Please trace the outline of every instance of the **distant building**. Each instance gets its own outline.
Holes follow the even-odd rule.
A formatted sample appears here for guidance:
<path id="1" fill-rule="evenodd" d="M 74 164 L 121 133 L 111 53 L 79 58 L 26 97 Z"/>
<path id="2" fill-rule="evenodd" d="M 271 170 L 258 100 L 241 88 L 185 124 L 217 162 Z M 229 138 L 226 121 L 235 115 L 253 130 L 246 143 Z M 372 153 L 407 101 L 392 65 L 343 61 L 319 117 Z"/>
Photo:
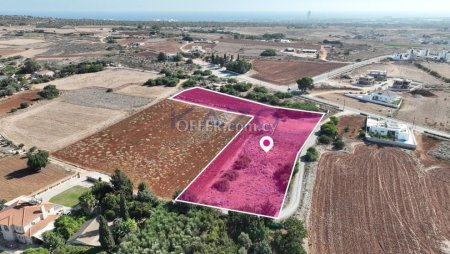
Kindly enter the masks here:
<path id="1" fill-rule="evenodd" d="M 32 75 L 32 79 L 34 79 L 46 77 L 53 78 L 55 74 L 55 72 L 48 70 L 40 70 L 42 71 L 34 72 Z"/>
<path id="2" fill-rule="evenodd" d="M 38 242 L 35 240 L 41 240 L 44 232 L 54 229 L 53 222 L 59 217 L 55 210 L 55 205 L 48 202 L 31 202 L 19 200 L 0 211 L 0 225 L 3 237 L 6 241 L 17 241 L 26 244 L 32 244 Z"/>
<path id="3" fill-rule="evenodd" d="M 205 51 L 202 46 L 195 45 L 193 46 L 192 47 L 190 51 L 192 53 L 201 53 L 205 52 Z"/>
<path id="4" fill-rule="evenodd" d="M 397 95 L 393 92 L 387 90 L 383 90 L 385 91 L 376 92 L 370 95 L 373 97 L 371 98 L 372 100 L 386 103 L 392 104 L 402 99 L 402 97 Z"/>
<path id="5" fill-rule="evenodd" d="M 449 50 L 445 50 L 438 52 L 433 52 L 430 50 L 426 48 L 422 49 L 410 49 L 405 52 L 407 53 L 394 53 L 392 57 L 394 61 L 411 61 L 423 59 L 426 60 L 426 59 L 431 60 L 437 61 L 450 62 L 450 54 Z"/>
<path id="6" fill-rule="evenodd" d="M 358 80 L 358 84 L 360 85 L 367 86 L 371 86 L 375 84 L 375 78 L 373 76 L 365 75 L 366 76 L 361 76 Z"/>
<path id="7" fill-rule="evenodd" d="M 318 50 L 312 49 L 300 49 L 299 48 L 298 53 L 311 54 L 317 54 L 318 52 Z"/>
<path id="8" fill-rule="evenodd" d="M 394 108 L 399 108 L 401 105 L 402 101 L 402 97 L 397 95 L 393 92 L 388 90 L 382 90 L 384 91 L 379 91 L 374 93 L 362 94 L 357 94 L 349 93 L 345 94 L 345 96 L 356 99 L 361 101 L 370 102 Z"/>
<path id="9" fill-rule="evenodd" d="M 374 77 L 376 81 L 386 81 L 387 79 L 387 71 L 377 70 L 369 70 L 367 75 Z"/>
<path id="10" fill-rule="evenodd" d="M 411 88 L 412 81 L 411 80 L 403 79 L 394 79 L 394 82 L 391 89 L 394 90 L 410 90 Z"/>
<path id="11" fill-rule="evenodd" d="M 366 130 L 369 134 L 370 133 L 388 137 L 393 138 L 393 140 L 408 141 L 410 138 L 411 133 L 407 125 L 405 124 L 398 123 L 394 121 L 381 119 L 382 118 L 367 117 Z"/>

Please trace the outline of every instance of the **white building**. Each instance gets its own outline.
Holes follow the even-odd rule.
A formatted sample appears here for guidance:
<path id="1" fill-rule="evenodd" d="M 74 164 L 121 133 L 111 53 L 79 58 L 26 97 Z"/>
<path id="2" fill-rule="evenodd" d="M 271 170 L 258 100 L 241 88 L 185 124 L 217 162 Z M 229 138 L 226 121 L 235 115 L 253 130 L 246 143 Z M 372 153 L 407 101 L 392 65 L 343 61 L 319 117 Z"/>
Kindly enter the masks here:
<path id="1" fill-rule="evenodd" d="M 426 48 L 422 49 L 410 49 L 405 52 L 407 53 L 394 53 L 392 57 L 394 61 L 411 61 L 423 59 L 426 59 L 438 61 L 442 61 L 449 62 L 450 60 L 450 54 L 449 50 L 445 50 L 438 52 L 433 52 L 430 50 Z"/>
<path id="2" fill-rule="evenodd" d="M 406 142 L 410 142 L 412 138 L 413 132 L 406 124 L 402 124 L 394 121 L 378 118 L 372 117 L 368 117 L 366 124 L 366 131 L 369 135 L 374 134 L 389 138 L 392 138 L 393 141 Z"/>
<path id="3" fill-rule="evenodd" d="M 17 241 L 26 244 L 31 244 L 35 243 L 35 239 L 42 239 L 42 234 L 47 231 L 53 229 L 53 222 L 60 216 L 56 213 L 54 204 L 47 202 L 38 203 L 19 200 L 0 211 L 0 226 L 3 237 L 6 241 Z"/>
<path id="4" fill-rule="evenodd" d="M 192 47 L 190 51 L 192 53 L 201 53 L 205 52 L 205 51 L 202 46 L 196 45 L 192 46 Z"/>
<path id="5" fill-rule="evenodd" d="M 402 97 L 397 95 L 393 92 L 391 91 L 385 90 L 383 91 L 377 92 L 370 94 L 372 100 L 387 103 L 394 103 L 402 99 Z"/>
<path id="6" fill-rule="evenodd" d="M 40 70 L 42 71 L 34 72 L 32 75 L 32 79 L 34 79 L 46 77 L 53 78 L 55 74 L 55 72 L 48 70 Z"/>
<path id="7" fill-rule="evenodd" d="M 402 101 L 402 97 L 397 95 L 393 92 L 388 90 L 384 90 L 382 91 L 378 91 L 373 93 L 361 94 L 357 94 L 349 93 L 345 94 L 345 96 L 362 101 L 375 103 L 378 104 L 394 108 L 399 108 L 401 105 Z"/>

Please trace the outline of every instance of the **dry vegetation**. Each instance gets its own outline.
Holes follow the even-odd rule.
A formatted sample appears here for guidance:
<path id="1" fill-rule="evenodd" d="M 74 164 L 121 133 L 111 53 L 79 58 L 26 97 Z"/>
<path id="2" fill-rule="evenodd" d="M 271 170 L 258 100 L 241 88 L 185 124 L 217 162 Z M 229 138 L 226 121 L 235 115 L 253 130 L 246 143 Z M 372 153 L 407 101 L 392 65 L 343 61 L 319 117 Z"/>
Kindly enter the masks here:
<path id="1" fill-rule="evenodd" d="M 136 184 L 142 181 L 146 181 L 154 192 L 162 198 L 171 198 L 175 191 L 184 189 L 218 152 L 238 133 L 234 130 L 209 131 L 196 128 L 189 131 L 182 131 L 171 125 L 171 113 L 177 115 L 187 112 L 183 119 L 189 121 L 203 121 L 211 112 L 227 125 L 234 121 L 244 123 L 249 120 L 232 114 L 214 111 L 208 109 L 170 100 L 165 100 L 104 130 L 55 153 L 56 157 L 90 169 L 111 173 L 117 168 L 121 168 Z"/>
<path id="2" fill-rule="evenodd" d="M 27 103 L 31 105 L 40 98 L 37 94 L 39 90 L 33 90 L 31 91 L 27 91 L 16 94 L 8 98 L 1 100 L 0 101 L 0 117 L 4 116 L 12 110 L 12 109 L 20 107 L 21 103 Z"/>

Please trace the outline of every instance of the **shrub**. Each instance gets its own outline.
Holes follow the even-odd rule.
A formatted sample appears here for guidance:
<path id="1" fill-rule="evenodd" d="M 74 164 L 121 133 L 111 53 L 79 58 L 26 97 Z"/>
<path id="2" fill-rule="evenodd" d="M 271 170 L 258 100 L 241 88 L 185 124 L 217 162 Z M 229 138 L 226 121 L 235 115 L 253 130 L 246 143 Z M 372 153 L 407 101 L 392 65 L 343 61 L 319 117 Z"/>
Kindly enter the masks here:
<path id="1" fill-rule="evenodd" d="M 272 56 L 276 56 L 277 54 L 276 50 L 272 49 L 266 49 L 268 50 L 264 50 L 260 55 L 260 56 L 265 57 Z"/>
<path id="2" fill-rule="evenodd" d="M 229 185 L 229 181 L 225 179 L 222 179 L 214 183 L 212 187 L 219 191 L 220 192 L 224 192 L 228 191 L 230 186 Z"/>
<path id="3" fill-rule="evenodd" d="M 59 96 L 60 95 L 60 91 L 55 87 L 57 86 L 51 85 L 46 85 L 43 90 L 38 93 L 42 98 L 50 100 L 55 98 Z"/>
<path id="4" fill-rule="evenodd" d="M 331 116 L 333 117 L 330 117 L 330 121 L 335 125 L 337 125 L 339 123 L 339 119 L 335 116 Z"/>
<path id="5" fill-rule="evenodd" d="M 329 136 L 323 135 L 321 135 L 318 139 L 319 143 L 324 144 L 331 144 L 333 140 Z"/>
<path id="6" fill-rule="evenodd" d="M 254 92 L 259 93 L 268 93 L 268 89 L 264 87 L 260 86 L 256 86 L 253 90 Z"/>
<path id="7" fill-rule="evenodd" d="M 338 135 L 338 132 L 336 126 L 333 122 L 327 122 L 321 126 L 320 131 L 321 135 L 325 135 L 333 138 Z"/>
<path id="8" fill-rule="evenodd" d="M 333 143 L 335 149 L 337 150 L 341 150 L 345 147 L 345 143 L 341 140 L 338 140 Z"/>
<path id="9" fill-rule="evenodd" d="M 313 162 L 318 160 L 317 159 L 319 158 L 319 153 L 314 147 L 310 147 L 307 151 L 306 155 L 305 156 L 305 161 L 309 162 Z"/>

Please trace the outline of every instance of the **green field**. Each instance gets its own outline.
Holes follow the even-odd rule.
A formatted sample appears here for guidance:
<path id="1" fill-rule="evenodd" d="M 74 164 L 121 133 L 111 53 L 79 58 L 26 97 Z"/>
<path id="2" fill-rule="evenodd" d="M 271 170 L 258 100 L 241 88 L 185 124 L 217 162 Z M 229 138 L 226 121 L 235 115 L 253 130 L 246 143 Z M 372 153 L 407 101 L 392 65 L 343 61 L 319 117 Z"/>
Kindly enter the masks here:
<path id="1" fill-rule="evenodd" d="M 73 207 L 77 205 L 79 203 L 78 199 L 84 192 L 88 190 L 88 188 L 80 186 L 75 186 L 55 196 L 50 199 L 50 202 L 53 203 L 69 207 Z"/>

